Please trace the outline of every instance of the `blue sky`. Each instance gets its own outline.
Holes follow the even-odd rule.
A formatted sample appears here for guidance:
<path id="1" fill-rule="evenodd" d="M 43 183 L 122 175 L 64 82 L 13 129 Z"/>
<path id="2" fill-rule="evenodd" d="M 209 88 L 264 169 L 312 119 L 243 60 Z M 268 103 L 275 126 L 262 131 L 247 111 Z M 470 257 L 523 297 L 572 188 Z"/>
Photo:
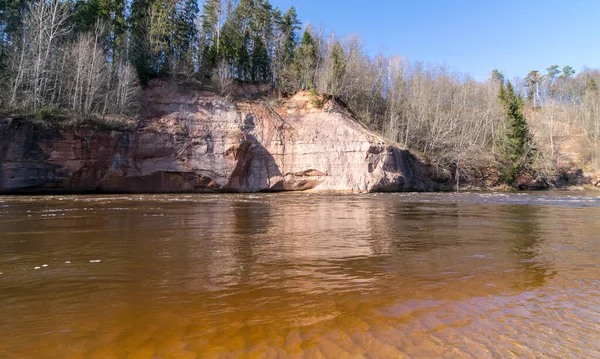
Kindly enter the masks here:
<path id="1" fill-rule="evenodd" d="M 377 0 L 365 1 L 321 0 L 270 0 L 273 5 L 285 10 L 294 4 L 300 19 L 318 27 L 322 24 L 326 30 L 335 30 L 337 35 L 360 34 L 370 55 L 383 51 L 388 55 L 401 55 L 412 61 L 421 61 L 445 65 L 454 70 L 470 74 L 478 80 L 485 80 L 492 69 L 498 68 L 509 78 L 516 76 L 524 77 L 531 69 L 544 70 L 551 65 L 572 66 L 579 72 L 583 66 L 600 69 L 600 0 L 500 0 Z"/>

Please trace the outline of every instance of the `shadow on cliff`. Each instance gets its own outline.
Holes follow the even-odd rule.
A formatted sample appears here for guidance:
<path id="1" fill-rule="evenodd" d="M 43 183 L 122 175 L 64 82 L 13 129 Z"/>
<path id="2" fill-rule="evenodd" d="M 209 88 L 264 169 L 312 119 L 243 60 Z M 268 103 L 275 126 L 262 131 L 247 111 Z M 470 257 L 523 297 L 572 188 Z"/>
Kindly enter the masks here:
<path id="1" fill-rule="evenodd" d="M 51 151 L 54 143 L 65 139 L 57 128 L 47 127 L 40 124 L 14 119 L 16 120 L 0 120 L 0 193 L 34 193 L 41 190 L 52 191 L 54 187 L 68 176 L 68 172 L 60 165 L 46 162 L 49 157 L 48 151 Z M 41 145 L 48 147 L 44 150 Z"/>
<path id="2" fill-rule="evenodd" d="M 254 135 L 246 134 L 244 140 L 237 149 L 236 156 L 237 164 L 230 178 L 228 183 L 224 188 L 225 190 L 235 192 L 284 191 L 282 173 L 274 158 L 269 152 L 258 140 Z M 279 181 L 272 183 L 271 178 L 280 178 Z"/>

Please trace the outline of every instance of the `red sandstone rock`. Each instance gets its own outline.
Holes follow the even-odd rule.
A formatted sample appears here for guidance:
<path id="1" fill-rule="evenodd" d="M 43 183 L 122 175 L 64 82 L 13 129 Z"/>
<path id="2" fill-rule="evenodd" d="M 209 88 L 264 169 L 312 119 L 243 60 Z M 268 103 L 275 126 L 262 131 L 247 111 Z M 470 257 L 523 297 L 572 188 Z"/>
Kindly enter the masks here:
<path id="1" fill-rule="evenodd" d="M 428 180 L 428 167 L 409 152 L 369 131 L 332 101 L 326 101 L 321 108 L 316 107 L 310 94 L 302 93 L 273 108 L 264 102 L 232 102 L 205 91 L 181 90 L 165 82 L 155 82 L 145 92 L 144 119 L 135 131 L 129 132 L 105 132 L 88 129 L 73 130 L 41 129 L 29 122 L 3 120 L 0 124 L 0 192 L 94 191 L 103 192 L 198 192 L 221 191 L 244 192 L 297 190 L 374 191 L 429 190 L 433 184 Z"/>

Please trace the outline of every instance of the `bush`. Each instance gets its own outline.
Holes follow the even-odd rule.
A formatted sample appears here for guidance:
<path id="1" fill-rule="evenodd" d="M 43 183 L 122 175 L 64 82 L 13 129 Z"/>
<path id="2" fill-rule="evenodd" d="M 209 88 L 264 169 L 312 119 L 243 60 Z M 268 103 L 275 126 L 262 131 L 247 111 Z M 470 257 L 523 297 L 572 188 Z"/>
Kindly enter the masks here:
<path id="1" fill-rule="evenodd" d="M 312 97 L 311 104 L 316 108 L 322 108 L 324 104 L 324 101 L 322 97 L 318 95 L 314 89 L 311 89 L 310 92 L 313 98 Z"/>
<path id="2" fill-rule="evenodd" d="M 47 120 L 53 119 L 54 118 L 60 114 L 60 112 L 57 108 L 53 107 L 45 107 L 40 109 L 35 113 L 35 117 L 38 119 Z"/>

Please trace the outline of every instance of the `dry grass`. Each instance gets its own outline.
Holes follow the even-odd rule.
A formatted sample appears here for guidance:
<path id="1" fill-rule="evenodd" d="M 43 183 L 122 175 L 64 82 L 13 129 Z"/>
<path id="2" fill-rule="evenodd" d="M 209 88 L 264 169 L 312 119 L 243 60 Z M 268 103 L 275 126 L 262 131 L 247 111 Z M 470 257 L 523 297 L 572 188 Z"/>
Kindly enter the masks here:
<path id="1" fill-rule="evenodd" d="M 122 115 L 103 115 L 95 114 L 82 118 L 66 111 L 53 108 L 44 108 L 33 114 L 20 112 L 21 111 L 0 112 L 0 117 L 11 123 L 14 121 L 25 122 L 44 129 L 56 128 L 65 129 L 91 128 L 102 131 L 132 131 L 140 124 L 138 119 Z"/>

